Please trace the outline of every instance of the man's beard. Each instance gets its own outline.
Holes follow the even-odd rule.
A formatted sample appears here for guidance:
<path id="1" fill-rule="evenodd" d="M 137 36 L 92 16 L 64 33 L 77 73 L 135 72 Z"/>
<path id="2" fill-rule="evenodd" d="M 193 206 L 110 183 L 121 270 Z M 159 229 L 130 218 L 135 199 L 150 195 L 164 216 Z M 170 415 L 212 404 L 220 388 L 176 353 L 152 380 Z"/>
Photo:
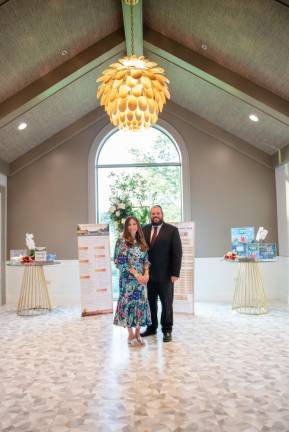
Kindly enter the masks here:
<path id="1" fill-rule="evenodd" d="M 158 222 L 154 222 L 152 218 L 151 220 L 151 224 L 154 226 L 158 226 L 162 224 L 163 223 L 163 219 L 161 218 Z"/>

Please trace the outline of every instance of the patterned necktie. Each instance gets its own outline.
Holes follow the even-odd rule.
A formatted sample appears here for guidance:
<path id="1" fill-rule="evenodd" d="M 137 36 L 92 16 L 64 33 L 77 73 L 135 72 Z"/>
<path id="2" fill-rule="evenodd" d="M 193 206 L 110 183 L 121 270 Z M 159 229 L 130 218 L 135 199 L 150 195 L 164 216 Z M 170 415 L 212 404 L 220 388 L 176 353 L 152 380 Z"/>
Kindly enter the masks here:
<path id="1" fill-rule="evenodd" d="M 156 226 L 152 227 L 154 228 L 153 234 L 151 239 L 150 244 L 152 246 L 156 239 L 158 232 L 158 227 Z"/>

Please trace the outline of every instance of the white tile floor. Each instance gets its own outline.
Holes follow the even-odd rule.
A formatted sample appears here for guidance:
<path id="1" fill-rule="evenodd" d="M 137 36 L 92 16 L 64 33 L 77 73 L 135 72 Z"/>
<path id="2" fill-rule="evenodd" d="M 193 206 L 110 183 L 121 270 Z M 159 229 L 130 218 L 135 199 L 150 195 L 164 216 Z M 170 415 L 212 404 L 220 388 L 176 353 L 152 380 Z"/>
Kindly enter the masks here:
<path id="1" fill-rule="evenodd" d="M 232 313 L 229 305 L 198 304 L 195 316 L 175 315 L 175 323 L 172 343 L 163 344 L 161 334 L 148 338 L 145 348 L 129 348 L 126 343 L 125 329 L 113 327 L 111 315 L 81 319 L 79 308 L 64 309 L 56 308 L 52 313 L 36 317 L 18 317 L 13 310 L 4 307 L 0 309 L 1 340 L 0 377 L 0 431 L 43 432 L 89 431 L 98 432 L 138 431 L 145 432 L 182 431 L 221 432 L 289 431 L 289 310 L 287 305 L 271 307 L 269 315 L 259 316 L 246 316 Z"/>

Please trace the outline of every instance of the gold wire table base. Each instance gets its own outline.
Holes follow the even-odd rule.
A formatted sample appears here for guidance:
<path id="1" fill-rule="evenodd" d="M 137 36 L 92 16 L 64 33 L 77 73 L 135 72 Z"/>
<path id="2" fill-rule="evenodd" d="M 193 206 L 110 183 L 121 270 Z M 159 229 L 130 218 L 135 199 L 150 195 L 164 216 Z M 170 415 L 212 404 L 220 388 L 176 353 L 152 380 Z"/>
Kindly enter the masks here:
<path id="1" fill-rule="evenodd" d="M 22 315 L 35 315 L 39 314 L 44 313 L 52 309 L 49 295 L 44 273 L 43 266 L 41 265 L 32 265 L 26 264 L 24 269 L 24 273 L 22 281 L 20 295 L 17 308 L 17 314 Z"/>
<path id="2" fill-rule="evenodd" d="M 268 312 L 267 301 L 263 285 L 263 282 L 259 266 L 257 262 L 240 262 L 238 265 L 238 273 L 235 286 L 232 309 L 245 314 L 264 314 Z"/>

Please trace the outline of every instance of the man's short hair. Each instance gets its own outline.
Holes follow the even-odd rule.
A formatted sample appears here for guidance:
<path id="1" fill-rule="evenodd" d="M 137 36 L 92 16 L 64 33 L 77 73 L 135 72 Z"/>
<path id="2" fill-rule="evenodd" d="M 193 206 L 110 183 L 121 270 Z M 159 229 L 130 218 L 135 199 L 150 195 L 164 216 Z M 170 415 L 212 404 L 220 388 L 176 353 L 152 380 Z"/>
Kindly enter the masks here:
<path id="1" fill-rule="evenodd" d="M 163 210 L 161 206 L 159 205 L 153 205 L 150 210 L 150 212 L 151 212 L 153 208 L 159 208 L 161 211 L 163 215 Z"/>

